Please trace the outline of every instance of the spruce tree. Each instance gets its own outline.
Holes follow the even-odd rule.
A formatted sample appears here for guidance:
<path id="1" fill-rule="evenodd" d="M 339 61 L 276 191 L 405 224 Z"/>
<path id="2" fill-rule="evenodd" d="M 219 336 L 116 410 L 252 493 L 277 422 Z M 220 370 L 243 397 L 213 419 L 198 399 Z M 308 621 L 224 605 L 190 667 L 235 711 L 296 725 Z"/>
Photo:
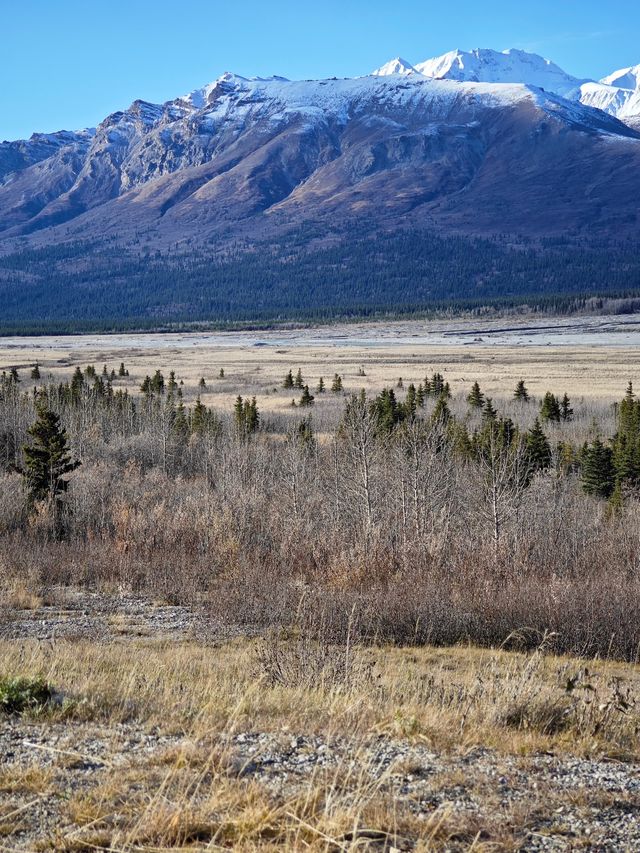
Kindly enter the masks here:
<path id="1" fill-rule="evenodd" d="M 34 380 L 38 380 L 41 378 L 41 374 L 38 362 L 37 361 L 31 371 L 31 379 Z"/>
<path id="2" fill-rule="evenodd" d="M 175 410 L 172 425 L 172 433 L 179 442 L 186 442 L 189 434 L 189 425 L 185 408 L 182 400 L 180 400 Z"/>
<path id="3" fill-rule="evenodd" d="M 249 432 L 254 432 L 259 428 L 260 417 L 257 405 L 256 397 L 254 396 L 251 401 L 251 402 L 247 408 L 247 427 Z"/>
<path id="4" fill-rule="evenodd" d="M 46 501 L 55 512 L 59 507 L 61 496 L 66 492 L 68 485 L 66 476 L 77 468 L 80 463 L 72 460 L 68 448 L 66 432 L 60 424 L 60 417 L 43 403 L 38 405 L 36 421 L 27 431 L 32 441 L 23 447 L 24 461 L 23 475 L 32 501 Z"/>
<path id="5" fill-rule="evenodd" d="M 636 399 L 631 382 L 630 381 L 624 398 L 618 407 L 618 428 L 613 441 L 613 456 L 618 480 L 635 487 L 640 483 L 640 401 Z"/>
<path id="6" fill-rule="evenodd" d="M 259 426 L 260 418 L 256 399 L 254 396 L 250 402 L 248 399 L 243 400 L 242 396 L 238 395 L 234 407 L 234 420 L 238 431 L 241 436 L 246 437 L 257 430 Z"/>
<path id="7" fill-rule="evenodd" d="M 525 446 L 529 468 L 533 472 L 547 469 L 551 463 L 552 455 L 550 445 L 537 417 L 532 428 L 527 432 L 525 438 Z"/>
<path id="8" fill-rule="evenodd" d="M 220 379 L 224 379 L 225 377 L 225 372 L 223 367 L 221 367 L 219 371 L 218 378 Z"/>
<path id="9" fill-rule="evenodd" d="M 513 422 L 510 418 L 506 417 L 507 418 L 499 418 L 495 424 L 497 439 L 497 446 L 504 449 L 508 449 L 515 445 L 518 435 L 518 431 Z"/>
<path id="10" fill-rule="evenodd" d="M 121 362 L 120 365 L 118 372 L 118 376 L 123 379 L 127 374 L 124 362 Z"/>
<path id="11" fill-rule="evenodd" d="M 295 433 L 296 440 L 306 447 L 312 444 L 314 439 L 314 435 L 311 422 L 311 416 L 305 418 L 298 423 Z"/>
<path id="12" fill-rule="evenodd" d="M 581 481 L 583 490 L 588 494 L 603 498 L 609 498 L 614 491 L 615 483 L 615 473 L 611 448 L 604 445 L 600 438 L 596 438 L 592 444 L 584 446 L 581 456 Z"/>
<path id="13" fill-rule="evenodd" d="M 77 366 L 72 378 L 70 388 L 71 398 L 73 402 L 78 402 L 81 396 L 82 389 L 85 382 L 85 378 L 80 367 Z"/>
<path id="14" fill-rule="evenodd" d="M 574 411 L 570 403 L 570 399 L 566 391 L 563 396 L 562 400 L 560 404 L 560 409 L 561 419 L 566 422 L 573 420 Z"/>
<path id="15" fill-rule="evenodd" d="M 430 383 L 427 379 L 426 382 L 429 382 L 431 396 L 440 397 L 445 390 L 445 386 L 444 377 L 439 372 L 435 372 L 432 377 Z"/>
<path id="16" fill-rule="evenodd" d="M 334 376 L 331 389 L 333 393 L 341 393 L 343 389 L 342 378 L 335 372 Z"/>
<path id="17" fill-rule="evenodd" d="M 325 392 L 325 386 L 323 377 L 320 377 L 319 381 L 316 388 L 316 393 L 320 394 Z"/>
<path id="18" fill-rule="evenodd" d="M 384 389 L 374 400 L 372 404 L 372 409 L 375 413 L 377 420 L 379 431 L 383 433 L 390 433 L 398 422 L 402 419 L 403 411 L 398 405 L 393 389 Z"/>
<path id="19" fill-rule="evenodd" d="M 417 408 L 417 392 L 414 383 L 410 383 L 407 390 L 407 393 L 403 407 L 403 413 L 405 418 L 409 420 L 415 420 Z"/>
<path id="20" fill-rule="evenodd" d="M 283 384 L 283 388 L 288 389 L 292 389 L 294 386 L 294 382 L 293 375 L 291 370 L 289 370 L 284 379 Z"/>
<path id="21" fill-rule="evenodd" d="M 303 389 L 302 395 L 300 399 L 299 405 L 303 407 L 313 405 L 314 401 L 314 396 L 310 393 L 308 385 L 305 385 Z"/>
<path id="22" fill-rule="evenodd" d="M 479 409 L 483 407 L 484 403 L 484 395 L 481 391 L 479 384 L 476 380 L 467 396 L 467 402 L 471 407 Z"/>
<path id="23" fill-rule="evenodd" d="M 301 369 L 299 368 L 296 375 L 294 382 L 294 386 L 298 389 L 302 389 L 304 387 L 304 383 Z"/>
<path id="24" fill-rule="evenodd" d="M 550 392 L 546 392 L 541 405 L 540 412 L 540 418 L 545 421 L 559 423 L 561 418 L 561 412 L 560 405 L 554 394 Z"/>
<path id="25" fill-rule="evenodd" d="M 153 377 L 150 381 L 150 390 L 155 394 L 159 395 L 164 393 L 165 389 L 165 382 L 163 374 L 160 370 L 156 370 Z"/>
<path id="26" fill-rule="evenodd" d="M 234 420 L 236 427 L 241 434 L 244 434 L 245 430 L 244 402 L 242 396 L 238 394 L 234 406 Z"/>
<path id="27" fill-rule="evenodd" d="M 204 434 L 207 418 L 207 408 L 201 401 L 199 396 L 196 400 L 191 416 L 190 424 L 192 432 L 198 435 Z"/>
<path id="28" fill-rule="evenodd" d="M 482 411 L 482 417 L 484 421 L 488 421 L 492 422 L 497 420 L 497 412 L 492 403 L 492 398 L 486 397 L 484 405 Z"/>
<path id="29" fill-rule="evenodd" d="M 517 383 L 514 392 L 514 399 L 523 402 L 529 402 L 530 396 L 526 387 L 524 380 L 520 379 Z"/>
<path id="30" fill-rule="evenodd" d="M 452 415 L 447 403 L 447 398 L 442 394 L 438 399 L 433 411 L 431 418 L 431 422 L 434 424 L 439 424 L 446 425 L 450 422 Z"/>

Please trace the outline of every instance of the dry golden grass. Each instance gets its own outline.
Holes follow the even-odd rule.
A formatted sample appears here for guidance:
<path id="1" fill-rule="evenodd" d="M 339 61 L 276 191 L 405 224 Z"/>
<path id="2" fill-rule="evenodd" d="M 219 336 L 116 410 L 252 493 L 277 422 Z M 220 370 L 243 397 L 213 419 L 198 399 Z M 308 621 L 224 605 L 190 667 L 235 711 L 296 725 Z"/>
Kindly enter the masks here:
<path id="1" fill-rule="evenodd" d="M 0 585 L 0 606 L 13 610 L 38 610 L 43 604 L 43 599 L 39 593 L 34 590 L 35 585 L 14 577 Z"/>
<path id="2" fill-rule="evenodd" d="M 198 739 L 204 732 L 279 731 L 285 725 L 290 730 L 334 736 L 380 734 L 428 743 L 439 750 L 487 746 L 516 755 L 540 750 L 565 751 L 580 755 L 604 754 L 633 756 L 640 754 L 639 709 L 633 704 L 640 693 L 640 666 L 606 661 L 583 661 L 536 652 L 528 654 L 464 647 L 441 649 L 366 648 L 354 650 L 353 677 L 334 686 L 329 682 L 319 689 L 309 688 L 301 677 L 299 683 L 270 685 L 260 672 L 260 641 L 236 640 L 217 647 L 136 639 L 97 645 L 84 641 L 55 644 L 0 642 L 0 672 L 7 675 L 43 676 L 71 702 L 51 714 L 85 720 L 122 723 L 132 720 Z M 626 713 L 617 709 L 628 691 Z M 568 681 L 576 682 L 574 690 L 567 690 Z"/>
<path id="3" fill-rule="evenodd" d="M 364 337 L 371 339 L 381 336 L 379 345 L 338 345 L 329 333 L 348 337 L 357 327 L 347 326 L 307 333 L 315 340 L 309 346 L 291 345 L 256 347 L 233 334 L 226 344 L 201 344 L 199 336 L 181 335 L 181 341 L 198 340 L 195 346 L 172 346 L 169 341 L 146 337 L 144 346 L 134 337 L 87 336 L 81 347 L 65 346 L 64 337 L 9 346 L 0 341 L 0 370 L 17 365 L 26 384 L 30 366 L 39 361 L 43 378 L 69 379 L 75 367 L 94 363 L 98 372 L 105 363 L 110 371 L 124 361 L 131 374 L 128 380 L 117 380 L 115 385 L 137 391 L 144 377 L 159 368 L 167 375 L 173 368 L 178 381 L 183 380 L 188 401 L 195 397 L 201 376 L 208 383 L 201 395 L 204 403 L 231 411 L 236 395 L 257 395 L 263 412 L 286 412 L 294 395 L 282 392 L 281 383 L 288 369 L 301 370 L 312 391 L 322 375 L 329 389 L 334 372 L 343 376 L 345 390 L 352 393 L 362 388 L 377 394 L 382 387 L 394 385 L 401 376 L 405 384 L 422 382 L 426 373 L 441 370 L 457 391 L 467 392 L 475 380 L 480 380 L 484 392 L 495 397 L 510 396 L 517 381 L 525 377 L 531 394 L 539 396 L 549 389 L 561 394 L 566 390 L 574 398 L 619 399 L 629 378 L 637 379 L 640 372 L 640 351 L 634 346 L 555 345 L 497 346 L 484 342 L 424 344 L 424 332 L 431 328 L 428 323 L 409 322 L 396 324 L 372 324 L 364 329 Z M 407 344 L 407 339 L 418 332 L 423 339 Z M 463 327 L 466 322 L 457 320 L 452 326 Z M 225 379 L 218 379 L 220 368 L 224 369 Z M 592 335 L 593 344 L 598 344 L 598 335 Z M 260 340 L 259 332 L 250 338 Z"/>
<path id="4" fill-rule="evenodd" d="M 5 793 L 40 794 L 50 794 L 53 789 L 54 773 L 50 767 L 43 767 L 35 762 L 26 766 L 22 766 L 18 764 L 6 764 L 0 768 L 0 792 Z"/>
<path id="5" fill-rule="evenodd" d="M 381 765 L 376 743 L 405 743 L 424 746 L 440 755 L 463 755 L 480 746 L 523 761 L 540 752 L 633 758 L 639 754 L 638 714 L 633 702 L 640 689 L 640 669 L 633 665 L 559 658 L 540 652 L 527 654 L 466 648 L 432 649 L 371 648 L 354 650 L 354 676 L 319 688 L 297 685 L 294 668 L 290 683 L 272 685 L 260 672 L 261 641 L 237 640 L 217 647 L 139 639 L 114 640 L 101 646 L 79 641 L 45 645 L 34 642 L 0 642 L 0 672 L 7 675 L 43 675 L 63 694 L 64 701 L 34 721 L 37 726 L 61 727 L 67 738 L 78 737 L 77 753 L 56 738 L 50 766 L 5 767 L 0 774 L 0 793 L 22 794 L 26 805 L 63 787 L 68 774 L 82 764 L 82 742 L 100 737 L 100 767 L 91 772 L 91 780 L 57 803 L 60 816 L 55 835 L 43 829 L 29 849 L 70 851 L 91 850 L 357 850 L 409 849 L 420 850 L 517 850 L 525 827 L 561 802 L 542 789 L 506 808 L 495 788 L 494 777 L 454 769 L 433 774 L 428 790 L 456 793 L 458 789 L 484 803 L 486 816 L 437 807 L 427 813 L 411 795 L 397 798 L 397 780 L 422 771 L 411 755 Z M 300 733 L 341 747 L 342 761 L 312 767 L 301 782 L 291 770 L 273 783 L 246 773 L 233 748 L 235 733 L 270 732 L 270 749 Z M 175 743 L 150 752 L 127 752 L 129 728 L 175 736 Z M 0 810 L 0 831 L 9 839 L 24 829 L 26 816 L 14 801 Z M 574 807 L 589 809 L 597 804 L 595 796 L 568 794 Z M 628 708 L 608 706 L 615 685 L 619 695 L 628 688 Z M 576 689 L 567 693 L 567 680 L 576 679 Z"/>

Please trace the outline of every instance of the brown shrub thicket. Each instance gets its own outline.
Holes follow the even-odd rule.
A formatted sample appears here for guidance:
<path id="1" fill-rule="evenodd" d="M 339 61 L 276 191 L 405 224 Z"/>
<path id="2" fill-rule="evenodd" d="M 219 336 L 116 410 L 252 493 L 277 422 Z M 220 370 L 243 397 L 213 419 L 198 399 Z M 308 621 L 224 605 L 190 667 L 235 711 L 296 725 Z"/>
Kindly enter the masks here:
<path id="1" fill-rule="evenodd" d="M 537 474 L 529 484 L 488 489 L 489 477 L 513 476 L 456 454 L 439 424 L 430 425 L 428 409 L 421 423 L 388 434 L 377 431 L 365 412 L 313 439 L 299 431 L 295 412 L 249 437 L 238 435 L 231 421 L 220 418 L 210 430 L 185 437 L 174 434 L 162 402 L 140 407 L 135 417 L 86 394 L 78 404 L 58 404 L 74 454 L 82 460 L 65 499 L 64 538 L 55 539 L 45 506 L 29 512 L 20 473 L 10 472 L 33 416 L 33 401 L 27 394 L 4 400 L 0 412 L 6 473 L 0 473 L 0 585 L 11 590 L 19 577 L 39 588 L 55 584 L 76 584 L 136 592 L 203 607 L 211 618 L 264 628 L 295 625 L 301 607 L 320 614 L 335 638 L 351 630 L 360 638 L 400 643 L 477 643 L 499 645 L 516 629 L 535 647 L 544 633 L 553 632 L 557 650 L 636 659 L 640 642 L 640 504 L 631 496 L 617 514 L 582 492 L 576 474 L 556 469 Z"/>

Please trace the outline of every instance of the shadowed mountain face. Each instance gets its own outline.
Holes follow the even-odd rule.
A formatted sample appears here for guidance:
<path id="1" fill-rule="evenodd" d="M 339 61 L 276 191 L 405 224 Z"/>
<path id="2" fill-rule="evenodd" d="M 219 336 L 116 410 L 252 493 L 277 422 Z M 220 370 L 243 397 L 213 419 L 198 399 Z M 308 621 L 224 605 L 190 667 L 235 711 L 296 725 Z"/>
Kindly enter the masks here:
<path id="1" fill-rule="evenodd" d="M 573 229 L 623 229 L 635 221 L 640 135 L 611 116 L 525 86 L 465 83 L 393 76 L 303 83 L 276 80 L 252 82 L 227 74 L 197 100 L 194 96 L 159 106 L 139 102 L 103 121 L 93 136 L 68 134 L 65 138 L 2 145 L 0 159 L 4 172 L 0 186 L 0 228 L 5 238 L 30 234 L 65 223 L 64 233 L 86 238 L 114 235 L 125 243 L 140 230 L 150 231 L 152 242 L 191 240 L 198 243 L 218 234 L 248 233 L 254 225 L 262 233 L 311 218 L 366 216 L 372 230 L 384 223 L 420 225 L 476 233 L 558 233 Z M 59 240 L 59 229 L 39 239 Z"/>
<path id="2" fill-rule="evenodd" d="M 394 74 L 346 80 L 291 82 L 280 79 L 249 80 L 228 74 L 206 88 L 160 106 L 137 101 L 128 110 L 111 115 L 93 132 L 36 136 L 26 142 L 0 144 L 0 255 L 16 257 L 15 252 L 84 242 L 87 252 L 68 269 L 91 268 L 92 253 L 109 245 L 135 258 L 152 251 L 169 260 L 196 250 L 219 256 L 260 245 L 276 246 L 282 257 L 292 250 L 287 236 L 312 226 L 314 247 L 340 242 L 355 223 L 360 237 L 419 231 L 441 236 L 542 238 L 560 236 L 610 241 L 637 237 L 640 188 L 640 133 L 616 118 L 591 107 L 524 85 L 429 79 L 420 74 Z M 12 268 L 29 276 L 29 264 L 14 262 Z M 310 246 L 297 244 L 295 252 L 306 252 Z"/>

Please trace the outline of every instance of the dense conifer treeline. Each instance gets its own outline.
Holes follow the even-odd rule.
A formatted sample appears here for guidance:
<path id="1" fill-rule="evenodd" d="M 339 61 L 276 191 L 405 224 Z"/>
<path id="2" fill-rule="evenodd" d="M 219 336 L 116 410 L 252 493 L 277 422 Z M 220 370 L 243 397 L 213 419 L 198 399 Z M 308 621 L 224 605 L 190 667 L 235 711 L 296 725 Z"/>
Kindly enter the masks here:
<path id="1" fill-rule="evenodd" d="M 452 308 L 458 310 L 529 303 L 542 309 L 566 310 L 593 295 L 635 298 L 640 288 L 640 253 L 637 246 L 626 242 L 619 245 L 550 240 L 510 247 L 506 242 L 438 236 L 426 231 L 378 235 L 374 241 L 356 227 L 341 236 L 337 245 L 309 249 L 311 242 L 327 236 L 310 225 L 277 244 L 252 247 L 239 245 L 230 251 L 210 254 L 200 248 L 162 253 L 137 247 L 133 253 L 108 245 L 79 243 L 21 251 L 0 258 L 0 331 L 41 333 L 126 328 L 157 328 L 170 324 L 202 321 L 217 324 L 244 322 L 271 323 L 291 319 L 320 321 L 338 317 L 399 314 Z"/>

